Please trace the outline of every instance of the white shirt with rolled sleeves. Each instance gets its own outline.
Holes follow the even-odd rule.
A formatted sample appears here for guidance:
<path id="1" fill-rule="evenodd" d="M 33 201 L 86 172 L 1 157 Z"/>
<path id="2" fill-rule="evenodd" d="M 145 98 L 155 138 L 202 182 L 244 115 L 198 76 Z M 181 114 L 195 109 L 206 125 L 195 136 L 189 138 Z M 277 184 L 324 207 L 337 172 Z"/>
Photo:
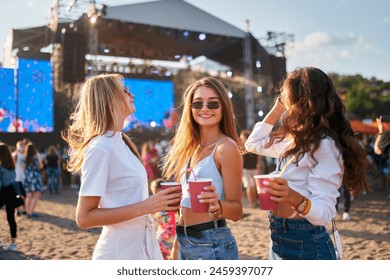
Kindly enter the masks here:
<path id="1" fill-rule="evenodd" d="M 116 132 L 108 131 L 104 135 L 93 138 L 85 151 L 82 169 L 81 184 L 79 196 L 96 196 L 100 197 L 99 207 L 104 208 L 113 208 L 133 204 L 145 200 L 148 196 L 148 183 L 145 168 L 141 162 L 130 150 L 123 140 L 120 132 Z M 116 224 L 107 226 L 103 226 L 102 232 L 96 245 L 92 259 L 124 260 L 133 259 L 141 260 L 154 259 L 162 260 L 162 256 L 159 247 L 154 226 L 154 222 L 150 214 L 148 214 Z"/>
<path id="2" fill-rule="evenodd" d="M 297 166 L 294 162 L 287 167 L 282 177 L 287 180 L 290 188 L 311 200 L 311 207 L 309 212 L 304 216 L 311 224 L 326 226 L 336 214 L 336 210 L 335 206 L 339 195 L 339 189 L 342 183 L 344 169 L 342 156 L 333 139 L 329 137 L 324 137 L 314 155 L 318 162 L 317 165 L 307 152 L 300 160 Z M 277 158 L 292 144 L 291 140 L 286 139 L 280 142 L 276 140 L 271 147 L 265 149 L 264 145 L 269 141 L 269 135 L 273 128 L 270 124 L 259 122 L 255 126 L 251 134 L 245 144 L 245 148 L 250 152 L 265 156 Z M 283 168 L 284 162 L 282 162 L 279 168 Z"/>

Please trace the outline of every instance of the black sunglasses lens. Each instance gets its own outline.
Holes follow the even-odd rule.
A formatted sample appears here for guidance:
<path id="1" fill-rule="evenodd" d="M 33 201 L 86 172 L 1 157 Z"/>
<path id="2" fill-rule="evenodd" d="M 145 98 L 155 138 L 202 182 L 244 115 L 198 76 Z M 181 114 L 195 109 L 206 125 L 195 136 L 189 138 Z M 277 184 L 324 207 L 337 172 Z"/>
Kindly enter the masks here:
<path id="1" fill-rule="evenodd" d="M 220 103 L 218 102 L 211 102 L 207 103 L 208 110 L 209 109 L 218 109 L 220 107 Z M 191 105 L 192 108 L 195 109 L 202 109 L 204 105 L 202 102 L 193 102 Z"/>
<path id="2" fill-rule="evenodd" d="M 191 105 L 192 108 L 195 109 L 202 109 L 203 107 L 203 103 L 201 102 L 193 102 Z"/>
<path id="3" fill-rule="evenodd" d="M 220 103 L 218 102 L 209 102 L 207 105 L 208 108 L 211 109 L 218 109 L 220 107 Z"/>

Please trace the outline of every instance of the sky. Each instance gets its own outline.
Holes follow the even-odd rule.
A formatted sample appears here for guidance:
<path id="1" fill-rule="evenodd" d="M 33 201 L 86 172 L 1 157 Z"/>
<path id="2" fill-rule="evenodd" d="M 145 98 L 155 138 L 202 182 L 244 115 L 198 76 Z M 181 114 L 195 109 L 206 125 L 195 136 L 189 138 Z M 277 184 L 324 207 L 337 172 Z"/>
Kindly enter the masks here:
<path id="1" fill-rule="evenodd" d="M 262 42 L 269 31 L 294 35 L 294 43 L 286 50 L 287 66 L 287 72 L 301 66 L 311 66 L 320 68 L 328 73 L 332 72 L 344 75 L 352 75 L 359 74 L 366 78 L 374 77 L 380 80 L 390 81 L 390 0 L 384 0 L 223 0 L 185 0 L 189 3 L 243 30 L 245 20 L 249 20 L 249 31 Z M 35 27 L 45 25 L 53 0 L 14 0 L 10 1 L 0 0 L 0 41 L 2 49 L 8 33 L 11 29 Z M 103 3 L 109 6 L 147 2 L 142 0 L 97 0 L 96 3 Z M 0 62 L 4 58 L 1 50 L 0 55 Z M 64 0 L 65 4 L 71 0 Z"/>

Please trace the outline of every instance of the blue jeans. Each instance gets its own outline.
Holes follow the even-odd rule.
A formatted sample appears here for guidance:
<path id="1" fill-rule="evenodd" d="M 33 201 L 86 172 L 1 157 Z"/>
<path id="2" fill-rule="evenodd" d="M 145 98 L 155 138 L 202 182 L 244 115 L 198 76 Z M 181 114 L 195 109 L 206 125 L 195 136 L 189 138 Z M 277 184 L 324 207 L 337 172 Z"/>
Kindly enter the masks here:
<path id="1" fill-rule="evenodd" d="M 59 192 L 59 171 L 57 167 L 56 168 L 52 167 L 47 167 L 46 170 L 47 180 L 48 186 L 50 193 L 56 192 L 54 193 L 58 194 Z"/>
<path id="2" fill-rule="evenodd" d="M 234 237 L 228 227 L 220 227 L 222 228 L 215 229 L 205 230 L 201 232 L 201 238 L 197 238 L 177 233 L 177 240 L 179 244 L 179 259 L 182 260 L 238 260 L 239 257 L 238 252 L 238 248 Z"/>
<path id="3" fill-rule="evenodd" d="M 269 216 L 270 230 L 272 245 L 272 250 L 270 250 L 270 259 L 299 260 L 335 260 L 336 258 L 335 248 L 329 234 L 324 226 L 318 226 L 312 225 L 307 219 L 286 219 L 273 216 L 270 212 Z"/>

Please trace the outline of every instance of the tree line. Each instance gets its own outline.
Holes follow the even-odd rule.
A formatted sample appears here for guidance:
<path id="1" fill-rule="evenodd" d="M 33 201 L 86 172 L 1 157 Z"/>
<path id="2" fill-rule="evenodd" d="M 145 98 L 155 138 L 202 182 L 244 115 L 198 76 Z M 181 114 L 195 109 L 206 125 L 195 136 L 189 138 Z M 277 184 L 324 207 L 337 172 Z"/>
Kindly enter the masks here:
<path id="1" fill-rule="evenodd" d="M 342 75 L 335 73 L 330 73 L 329 75 L 332 79 L 335 85 L 337 92 L 341 95 L 344 100 L 344 103 L 349 113 L 359 119 L 375 118 L 382 115 L 390 115 L 389 106 L 390 108 L 390 82 L 386 82 L 373 78 L 369 79 L 365 78 L 360 75 Z"/>

